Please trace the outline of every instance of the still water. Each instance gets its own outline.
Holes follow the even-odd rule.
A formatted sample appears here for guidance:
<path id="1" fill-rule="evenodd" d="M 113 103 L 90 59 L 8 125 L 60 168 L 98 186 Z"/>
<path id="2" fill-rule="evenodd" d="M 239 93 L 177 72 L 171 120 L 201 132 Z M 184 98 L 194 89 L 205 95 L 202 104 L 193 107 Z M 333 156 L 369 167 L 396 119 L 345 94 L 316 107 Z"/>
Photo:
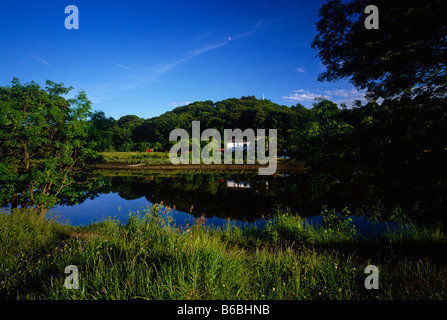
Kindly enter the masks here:
<path id="1" fill-rule="evenodd" d="M 278 208 L 289 208 L 292 214 L 298 214 L 312 224 L 317 225 L 321 224 L 322 218 L 320 214 L 322 204 L 333 204 L 329 197 L 311 195 L 307 184 L 303 184 L 303 177 L 298 173 L 286 173 L 267 177 L 249 173 L 242 174 L 213 172 L 211 173 L 179 173 L 175 174 L 157 173 L 142 173 L 125 176 L 118 176 L 110 175 L 105 177 L 106 185 L 100 188 L 89 190 L 85 196 L 78 204 L 70 205 L 60 205 L 50 211 L 50 216 L 55 217 L 58 221 L 77 226 L 103 221 L 109 217 L 125 222 L 131 214 L 143 213 L 145 207 L 155 203 L 162 203 L 169 208 L 175 225 L 180 227 L 193 224 L 203 214 L 205 218 L 205 225 L 215 227 L 225 228 L 231 219 L 231 225 L 245 226 L 255 224 L 262 228 Z M 353 222 L 359 233 L 370 233 L 383 232 L 388 226 L 392 228 L 397 225 L 382 222 L 374 224 L 362 216 L 358 217 L 352 216 Z"/>

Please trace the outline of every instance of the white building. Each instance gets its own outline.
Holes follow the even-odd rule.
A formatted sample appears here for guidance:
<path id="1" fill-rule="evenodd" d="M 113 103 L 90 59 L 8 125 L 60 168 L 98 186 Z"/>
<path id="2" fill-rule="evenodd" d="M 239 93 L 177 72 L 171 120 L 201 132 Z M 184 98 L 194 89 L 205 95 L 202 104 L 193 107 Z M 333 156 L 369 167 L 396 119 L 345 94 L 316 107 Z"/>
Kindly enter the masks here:
<path id="1" fill-rule="evenodd" d="M 246 141 L 239 139 L 237 139 L 233 138 L 231 142 L 227 142 L 226 146 L 226 150 L 232 150 L 233 152 L 237 149 L 241 149 L 245 151 L 248 150 L 249 150 L 253 147 L 257 148 L 256 147 L 256 145 L 253 146 L 251 141 Z M 255 144 L 259 141 L 260 137 L 255 137 L 255 141 L 252 143 Z"/>
<path id="2" fill-rule="evenodd" d="M 246 181 L 236 182 L 232 180 L 227 180 L 227 188 L 235 188 L 242 189 L 240 188 L 247 189 L 251 188 L 251 184 L 250 183 Z"/>
<path id="3" fill-rule="evenodd" d="M 229 150 L 236 151 L 234 150 L 239 149 L 248 150 L 249 147 L 250 149 L 250 142 L 244 141 L 239 139 L 235 139 L 233 138 L 231 142 L 227 142 L 226 149 Z"/>

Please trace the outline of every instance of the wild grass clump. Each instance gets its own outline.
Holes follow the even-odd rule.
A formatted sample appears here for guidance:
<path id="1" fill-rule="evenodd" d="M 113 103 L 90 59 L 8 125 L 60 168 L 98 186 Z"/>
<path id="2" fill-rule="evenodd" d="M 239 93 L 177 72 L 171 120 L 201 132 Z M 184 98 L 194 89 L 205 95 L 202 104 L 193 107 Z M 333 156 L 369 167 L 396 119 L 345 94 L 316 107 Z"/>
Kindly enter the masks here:
<path id="1" fill-rule="evenodd" d="M 249 247 L 254 245 L 263 246 L 267 245 L 270 246 L 321 246 L 326 244 L 331 245 L 335 243 L 352 242 L 356 233 L 355 229 L 350 218 L 346 216 L 346 211 L 341 214 L 336 214 L 334 210 L 328 210 L 324 206 L 322 227 L 315 226 L 299 216 L 291 213 L 290 209 L 278 207 L 273 215 L 263 229 L 249 226 L 243 229 L 228 226 L 222 235 L 222 239 L 230 243 L 239 245 L 243 247 Z"/>
<path id="2" fill-rule="evenodd" d="M 447 237 L 442 229 L 404 228 L 397 232 L 389 232 L 380 239 L 354 238 L 342 233 L 332 232 L 306 224 L 302 219 L 286 210 L 279 210 L 265 228 L 239 228 L 229 225 L 225 230 L 209 229 L 203 225 L 203 217 L 188 229 L 176 227 L 168 207 L 156 204 L 132 214 L 126 223 L 111 219 L 83 227 L 72 227 L 33 217 L 25 212 L 9 215 L 0 215 L 0 299 L 218 299 L 222 300 L 239 299 L 447 299 L 447 270 L 444 255 Z M 364 285 L 366 265 L 375 264 L 380 271 L 380 290 L 367 290 Z M 79 289 L 65 289 L 64 282 L 67 276 L 64 272 L 67 265 L 76 265 L 79 271 Z M 408 249 L 421 242 L 435 247 L 441 251 L 411 255 Z"/>
<path id="3" fill-rule="evenodd" d="M 152 152 L 148 153 L 144 152 L 103 152 L 102 155 L 104 159 L 103 163 L 114 164 L 136 164 L 157 165 L 170 164 L 168 152 Z"/>
<path id="4" fill-rule="evenodd" d="M 16 297 L 20 297 L 23 291 L 19 288 L 35 287 L 39 282 L 41 277 L 48 276 L 46 263 L 51 256 L 55 243 L 62 243 L 68 236 L 72 227 L 56 224 L 52 221 L 45 220 L 25 210 L 12 210 L 10 214 L 0 213 L 0 298 Z"/>
<path id="5" fill-rule="evenodd" d="M 265 228 L 265 232 L 269 240 L 274 244 L 282 243 L 286 245 L 301 244 L 311 242 L 315 234 L 315 230 L 310 227 L 305 225 L 303 220 L 298 216 L 292 216 L 289 210 L 283 211 L 278 209 L 276 214 L 267 224 Z"/>

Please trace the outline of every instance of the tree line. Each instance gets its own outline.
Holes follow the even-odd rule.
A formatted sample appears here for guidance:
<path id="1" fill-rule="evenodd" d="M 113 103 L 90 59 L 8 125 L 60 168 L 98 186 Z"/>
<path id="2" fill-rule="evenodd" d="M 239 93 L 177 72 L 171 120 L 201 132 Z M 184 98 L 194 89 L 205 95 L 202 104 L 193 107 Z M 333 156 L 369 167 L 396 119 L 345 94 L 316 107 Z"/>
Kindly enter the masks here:
<path id="1" fill-rule="evenodd" d="M 96 111 L 92 113 L 90 118 L 91 126 L 90 133 L 91 141 L 95 142 L 94 148 L 98 151 L 143 151 L 149 148 L 159 151 L 168 151 L 172 144 L 169 140 L 169 135 L 172 130 L 180 128 L 191 132 L 192 121 L 200 121 L 202 128 L 214 128 L 223 133 L 223 129 L 233 129 L 238 128 L 242 130 L 250 128 L 255 129 L 274 128 L 278 130 L 278 136 L 284 141 L 292 125 L 291 118 L 293 111 L 288 106 L 279 105 L 268 100 L 258 100 L 252 95 L 238 99 L 234 98 L 216 102 L 209 101 L 198 101 L 185 106 L 178 107 L 159 116 L 147 119 L 141 118 L 135 115 L 125 115 L 116 120 L 111 117 L 107 117 L 103 111 Z"/>
<path id="2" fill-rule="evenodd" d="M 328 0 L 320 9 L 316 35 L 312 44 L 326 69 L 318 76 L 321 81 L 349 80 L 355 88 L 367 90 L 368 103 L 363 104 L 359 101 L 349 108 L 323 98 L 318 98 L 310 109 L 300 104 L 288 107 L 250 96 L 219 101 L 201 101 L 180 107 L 153 118 L 143 119 L 135 115 L 127 115 L 116 120 L 101 111 L 92 111 L 86 93 L 81 91 L 73 100 L 63 97 L 72 89 L 48 80 L 44 89 L 34 82 L 22 84 L 14 77 L 11 86 L 0 87 L 0 203 L 13 207 L 30 207 L 41 214 L 62 199 L 69 202 L 83 195 L 82 191 L 69 187 L 79 183 L 87 184 L 86 167 L 100 159 L 99 151 L 143 151 L 149 147 L 157 151 L 170 150 L 169 133 L 176 128 L 190 130 L 193 120 L 200 120 L 203 128 L 227 129 L 278 129 L 278 148 L 287 149 L 288 155 L 310 166 L 308 180 L 310 196 L 320 196 L 328 193 L 337 195 L 337 199 L 351 198 L 350 204 L 356 203 L 359 210 L 366 204 L 369 215 L 401 217 L 409 212 L 413 216 L 444 216 L 447 208 L 447 70 L 447 8 L 441 0 L 430 0 L 418 2 L 376 0 L 375 5 L 380 9 L 380 29 L 370 31 L 364 27 L 366 0 Z"/>
<path id="3" fill-rule="evenodd" d="M 107 137 L 103 145 L 108 145 L 118 151 L 142 151 L 148 147 L 157 150 L 169 150 L 171 144 L 168 140 L 169 132 L 176 128 L 190 129 L 192 120 L 199 120 L 204 128 L 215 128 L 222 131 L 226 128 L 277 128 L 280 143 L 279 148 L 287 150 L 286 154 L 310 167 L 310 179 L 315 179 L 312 187 L 322 195 L 326 193 L 337 194 L 340 199 L 347 199 L 352 194 L 351 204 L 356 203 L 357 208 L 377 217 L 402 218 L 404 211 L 409 216 L 421 215 L 430 212 L 430 217 L 442 215 L 447 207 L 447 168 L 447 99 L 434 97 L 418 96 L 413 98 L 402 97 L 385 100 L 380 104 L 372 100 L 362 105 L 359 100 L 351 109 L 323 98 L 318 98 L 311 108 L 298 104 L 288 107 L 279 105 L 267 100 L 259 100 L 254 97 L 234 98 L 214 103 L 210 101 L 198 102 L 172 110 L 156 118 L 142 119 L 135 116 L 125 116 L 117 120 L 107 118 L 100 112 L 93 113 L 91 131 L 96 134 L 92 138 L 100 146 L 102 137 Z M 102 132 L 94 121 L 95 117 L 108 124 Z M 115 140 L 115 135 L 127 140 Z M 309 191 L 308 196 L 318 196 Z M 120 130 L 126 133 L 119 136 Z"/>

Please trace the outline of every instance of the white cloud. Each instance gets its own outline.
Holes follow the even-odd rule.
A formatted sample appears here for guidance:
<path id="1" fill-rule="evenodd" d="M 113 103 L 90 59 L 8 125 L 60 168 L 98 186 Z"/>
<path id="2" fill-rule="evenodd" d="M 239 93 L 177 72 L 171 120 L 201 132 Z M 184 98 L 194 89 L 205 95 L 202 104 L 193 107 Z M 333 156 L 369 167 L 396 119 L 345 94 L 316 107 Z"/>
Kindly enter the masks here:
<path id="1" fill-rule="evenodd" d="M 315 98 L 321 96 L 321 94 L 312 93 L 312 92 L 305 90 L 301 89 L 299 90 L 294 90 L 293 93 L 287 96 L 283 96 L 282 98 L 288 101 L 293 102 L 313 101 Z"/>
<path id="2" fill-rule="evenodd" d="M 330 95 L 334 97 L 332 101 L 338 104 L 344 103 L 348 106 L 352 106 L 354 102 L 354 101 L 359 100 L 363 102 L 361 103 L 366 103 L 367 101 L 365 97 L 365 92 L 363 92 L 359 91 L 354 88 L 350 89 L 342 89 L 326 90 L 324 91 L 326 95 Z"/>
<path id="3" fill-rule="evenodd" d="M 353 89 L 344 89 L 322 90 L 317 90 L 316 92 L 312 92 L 308 90 L 301 89 L 292 91 L 294 93 L 281 97 L 285 100 L 291 102 L 299 102 L 314 101 L 318 97 L 322 97 L 332 101 L 338 104 L 344 103 L 348 106 L 352 106 L 353 102 L 356 100 L 361 100 L 363 104 L 366 103 L 365 93 L 352 88 Z"/>
<path id="4" fill-rule="evenodd" d="M 50 66 L 50 64 L 44 59 L 40 57 L 33 54 L 30 54 L 30 56 L 34 59 L 38 61 L 42 64 L 48 66 Z"/>
<path id="5" fill-rule="evenodd" d="M 124 69 L 131 70 L 131 68 L 127 66 L 120 64 L 116 63 L 112 63 L 116 66 Z"/>
<path id="6" fill-rule="evenodd" d="M 300 73 L 306 73 L 306 70 L 304 68 L 300 67 L 296 68 L 296 71 Z"/>
<path id="7" fill-rule="evenodd" d="M 169 103 L 169 106 L 174 107 L 185 106 L 190 104 L 193 102 L 185 101 L 184 102 L 176 103 L 177 102 Z"/>
<path id="8" fill-rule="evenodd" d="M 354 98 L 356 97 L 360 99 L 363 99 L 365 94 L 353 88 L 352 90 L 343 89 L 325 90 L 324 92 L 329 95 L 342 96 L 340 97 L 349 98 Z"/>

